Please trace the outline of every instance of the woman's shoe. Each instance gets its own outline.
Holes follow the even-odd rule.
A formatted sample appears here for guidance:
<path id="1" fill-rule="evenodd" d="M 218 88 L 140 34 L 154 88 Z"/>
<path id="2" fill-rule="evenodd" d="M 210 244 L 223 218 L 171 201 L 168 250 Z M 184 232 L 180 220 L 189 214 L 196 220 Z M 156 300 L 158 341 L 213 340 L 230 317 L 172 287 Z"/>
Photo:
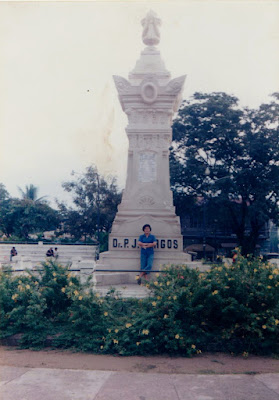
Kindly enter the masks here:
<path id="1" fill-rule="evenodd" d="M 139 277 L 137 281 L 138 285 L 141 285 L 141 278 Z"/>

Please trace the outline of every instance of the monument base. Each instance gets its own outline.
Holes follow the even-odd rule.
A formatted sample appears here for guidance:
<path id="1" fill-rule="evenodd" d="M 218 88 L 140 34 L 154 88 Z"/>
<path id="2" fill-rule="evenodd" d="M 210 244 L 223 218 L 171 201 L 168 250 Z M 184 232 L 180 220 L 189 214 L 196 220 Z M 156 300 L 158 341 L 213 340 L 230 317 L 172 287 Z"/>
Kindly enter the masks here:
<path id="1" fill-rule="evenodd" d="M 95 273 L 95 284 L 106 285 L 135 283 L 136 282 L 135 278 L 140 269 L 140 250 L 125 252 L 115 251 L 108 251 L 100 254 L 100 258 L 96 266 L 97 271 Z M 157 254 L 155 249 L 154 255 L 153 270 L 161 270 L 166 265 L 185 265 L 190 266 L 191 262 L 191 255 L 181 252 L 172 252 L 168 251 L 165 255 L 163 252 L 157 252 Z M 112 271 L 105 271 L 110 270 Z"/>

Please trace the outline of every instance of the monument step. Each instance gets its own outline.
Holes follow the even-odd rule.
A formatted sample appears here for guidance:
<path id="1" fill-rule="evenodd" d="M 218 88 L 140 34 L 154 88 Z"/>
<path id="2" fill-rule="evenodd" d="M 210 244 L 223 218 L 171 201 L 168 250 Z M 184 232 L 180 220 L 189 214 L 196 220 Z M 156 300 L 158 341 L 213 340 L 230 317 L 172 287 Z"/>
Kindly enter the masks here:
<path id="1" fill-rule="evenodd" d="M 114 284 L 116 285 L 107 285 L 95 286 L 94 291 L 98 293 L 102 296 L 106 296 L 108 292 L 110 292 L 113 288 L 115 291 L 115 296 L 119 295 L 120 297 L 125 298 L 144 298 L 149 296 L 150 294 L 150 290 L 144 286 L 143 285 L 131 284 L 122 285 L 118 284 Z"/>
<path id="2" fill-rule="evenodd" d="M 130 284 L 134 284 L 136 281 L 135 276 L 136 278 L 136 271 L 135 273 L 123 272 L 94 272 L 94 283 L 96 286 L 113 285 Z"/>

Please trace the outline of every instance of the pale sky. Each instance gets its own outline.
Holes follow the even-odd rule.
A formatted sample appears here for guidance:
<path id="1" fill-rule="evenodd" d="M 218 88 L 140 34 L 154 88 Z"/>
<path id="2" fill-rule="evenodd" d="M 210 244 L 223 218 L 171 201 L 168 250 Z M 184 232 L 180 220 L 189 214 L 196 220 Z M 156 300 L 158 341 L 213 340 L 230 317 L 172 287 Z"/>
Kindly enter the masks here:
<path id="1" fill-rule="evenodd" d="M 39 187 L 39 196 L 47 196 L 52 205 L 55 197 L 61 200 L 69 198 L 61 187 L 61 183 L 71 179 L 71 171 L 83 172 L 89 164 L 95 164 L 101 173 L 117 175 L 120 188 L 125 186 L 128 142 L 125 131 L 127 119 L 120 106 L 112 76 L 119 75 L 127 78 L 144 48 L 141 38 L 141 20 L 151 8 L 162 20 L 159 49 L 172 78 L 187 74 L 183 97 L 187 98 L 197 91 L 207 92 L 222 91 L 237 96 L 243 106 L 256 107 L 269 100 L 269 95 L 279 90 L 279 1 L 222 0 L 188 1 L 126 1 L 53 2 L 0 2 L 0 180 L 12 196 L 19 196 L 18 186 L 23 188 L 31 183 Z"/>

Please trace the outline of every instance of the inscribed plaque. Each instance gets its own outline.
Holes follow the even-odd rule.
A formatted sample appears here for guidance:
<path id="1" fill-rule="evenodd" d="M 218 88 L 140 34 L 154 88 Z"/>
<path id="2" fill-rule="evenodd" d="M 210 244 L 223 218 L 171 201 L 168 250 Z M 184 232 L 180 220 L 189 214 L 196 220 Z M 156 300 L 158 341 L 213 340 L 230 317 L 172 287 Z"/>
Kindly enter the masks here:
<path id="1" fill-rule="evenodd" d="M 152 182 L 156 181 L 157 171 L 156 158 L 156 154 L 151 152 L 143 152 L 145 153 L 140 153 L 139 157 L 139 161 L 138 178 L 140 182 Z"/>

